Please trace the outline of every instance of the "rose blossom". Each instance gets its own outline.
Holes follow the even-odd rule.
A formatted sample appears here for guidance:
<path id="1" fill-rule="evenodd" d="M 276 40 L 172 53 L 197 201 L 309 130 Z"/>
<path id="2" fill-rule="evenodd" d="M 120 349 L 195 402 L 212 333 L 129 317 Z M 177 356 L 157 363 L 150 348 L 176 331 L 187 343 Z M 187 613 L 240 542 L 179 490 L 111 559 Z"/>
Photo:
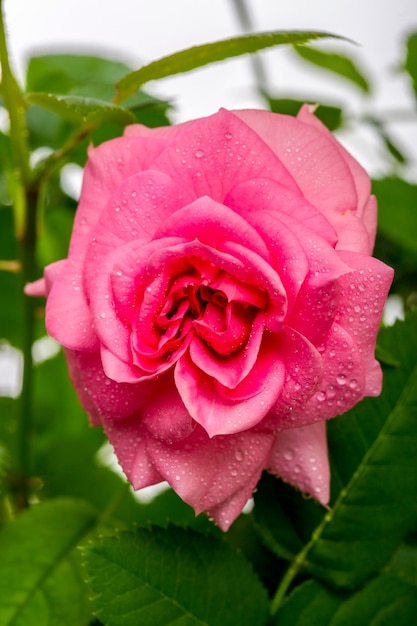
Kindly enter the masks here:
<path id="1" fill-rule="evenodd" d="M 226 111 L 174 127 L 151 129 L 138 125 L 127 128 L 124 136 L 90 149 L 68 257 L 46 268 L 45 281 L 29 286 L 28 293 L 48 292 L 46 323 L 48 332 L 65 347 L 71 378 L 93 425 L 102 424 L 125 472 L 136 490 L 164 480 L 198 513 L 204 510 L 225 531 L 242 510 L 265 468 L 325 504 L 329 498 L 329 472 L 324 421 L 348 410 L 365 396 L 378 395 L 381 388 L 381 370 L 374 358 L 375 342 L 384 302 L 392 279 L 392 270 L 371 256 L 376 230 L 376 204 L 367 175 L 305 105 L 296 118 L 256 110 Z"/>

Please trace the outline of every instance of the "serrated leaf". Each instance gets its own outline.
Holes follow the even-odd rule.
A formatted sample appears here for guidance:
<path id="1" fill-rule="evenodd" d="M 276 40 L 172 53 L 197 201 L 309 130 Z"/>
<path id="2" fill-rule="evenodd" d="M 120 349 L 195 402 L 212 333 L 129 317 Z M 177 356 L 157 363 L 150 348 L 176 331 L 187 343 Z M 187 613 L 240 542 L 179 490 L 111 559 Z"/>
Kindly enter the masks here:
<path id="1" fill-rule="evenodd" d="M 96 594 L 97 616 L 109 626 L 154 626 L 158 624 L 181 626 L 262 626 L 266 624 L 268 609 L 266 593 L 247 562 L 222 541 L 187 530 L 171 527 L 165 530 L 158 527 L 139 529 L 134 533 L 123 533 L 116 537 L 107 537 L 89 547 L 86 553 L 86 565 L 91 578 L 90 583 Z"/>
<path id="2" fill-rule="evenodd" d="M 336 53 L 331 53 L 306 46 L 295 46 L 294 49 L 301 58 L 321 68 L 336 74 L 352 82 L 366 93 L 370 92 L 370 86 L 367 79 L 354 61 L 347 56 Z"/>
<path id="3" fill-rule="evenodd" d="M 29 104 L 33 104 L 48 110 L 54 113 L 76 125 L 83 126 L 97 125 L 106 122 L 114 122 L 123 125 L 131 124 L 135 122 L 135 118 L 131 112 L 124 108 L 98 99 L 67 95 L 59 95 L 43 93 L 29 93 L 24 97 Z"/>
<path id="4" fill-rule="evenodd" d="M 409 316 L 407 323 L 399 322 L 392 328 L 383 330 L 380 335 L 380 343 L 395 354 L 402 366 L 385 370 L 384 391 L 378 399 L 367 399 L 343 417 L 333 421 L 329 426 L 329 438 L 334 466 L 346 485 L 337 498 L 330 516 L 326 514 L 323 526 L 313 540 L 307 559 L 309 569 L 324 579 L 337 585 L 350 587 L 359 584 L 383 565 L 407 532 L 412 529 L 417 520 L 417 457 L 415 453 L 417 436 L 417 315 Z"/>
<path id="5" fill-rule="evenodd" d="M 151 63 L 123 77 L 116 85 L 118 92 L 118 101 L 122 101 L 147 82 L 198 68 L 208 64 L 275 46 L 289 44 L 302 44 L 308 41 L 326 38 L 343 39 L 336 35 L 324 32 L 279 31 L 246 35 L 192 47 L 162 58 Z"/>
<path id="6" fill-rule="evenodd" d="M 313 574 L 334 586 L 352 588 L 364 581 L 383 566 L 407 533 L 411 531 L 417 520 L 417 456 L 415 452 L 417 437 L 417 315 L 411 315 L 406 323 L 400 322 L 393 327 L 382 331 L 379 340 L 383 348 L 393 355 L 400 364 L 397 368 L 390 367 L 385 369 L 384 390 L 379 398 L 367 398 L 348 413 L 328 422 L 329 447 L 332 463 L 333 499 L 332 509 L 323 515 L 321 521 L 312 528 L 310 504 L 298 498 L 298 508 L 285 506 L 285 524 L 294 528 L 303 547 L 298 550 L 297 561 Z M 260 528 L 270 548 L 280 555 L 286 550 L 296 556 L 293 543 L 285 545 L 285 534 L 274 529 L 282 524 L 277 507 L 272 499 L 273 514 L 269 516 L 266 504 L 260 497 L 262 493 L 262 484 L 255 509 Z"/>
<path id="7" fill-rule="evenodd" d="M 407 51 L 405 63 L 405 69 L 409 74 L 411 78 L 414 90 L 417 98 L 417 31 L 409 36 L 407 43 Z"/>
<path id="8" fill-rule="evenodd" d="M 417 253 L 417 186 L 399 178 L 386 178 L 379 180 L 374 180 L 372 184 L 374 192 L 378 201 L 378 226 L 380 231 L 389 239 L 394 241 L 413 253 Z"/>
<path id="9" fill-rule="evenodd" d="M 86 503 L 63 499 L 43 503 L 32 507 L 0 530 L 0 625 L 5 626 L 73 626 L 82 626 L 88 623 L 89 615 L 87 591 L 81 577 L 78 555 L 73 551 L 92 529 L 96 522 L 95 512 Z"/>
<path id="10" fill-rule="evenodd" d="M 310 580 L 297 587 L 290 595 L 272 622 L 271 626 L 308 626 L 312 625 L 329 626 L 392 626 L 408 626 L 413 623 L 417 609 L 417 588 L 389 574 L 383 574 L 373 580 L 364 588 L 350 596 L 332 591 L 315 580 Z"/>

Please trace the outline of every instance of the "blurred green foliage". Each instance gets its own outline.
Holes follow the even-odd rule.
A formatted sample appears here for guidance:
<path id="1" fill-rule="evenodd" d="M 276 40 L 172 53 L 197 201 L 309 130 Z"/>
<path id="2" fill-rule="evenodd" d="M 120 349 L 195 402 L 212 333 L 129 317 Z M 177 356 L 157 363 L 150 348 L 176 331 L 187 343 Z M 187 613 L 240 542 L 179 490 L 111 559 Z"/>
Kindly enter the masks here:
<path id="1" fill-rule="evenodd" d="M 107 624 L 137 625 L 137 610 L 146 624 L 156 624 L 157 614 L 146 593 L 164 600 L 170 624 L 177 613 L 177 591 L 172 589 L 173 581 L 179 585 L 185 624 L 242 625 L 257 605 L 250 623 L 267 624 L 266 599 L 282 580 L 287 563 L 297 556 L 304 570 L 295 580 L 294 589 L 271 624 L 279 626 L 298 624 L 366 625 L 375 619 L 387 626 L 409 624 L 416 610 L 417 556 L 414 542 L 417 517 L 415 394 L 416 317 L 411 315 L 407 322 L 382 333 L 378 353 L 385 355 L 386 387 L 381 399 L 366 401 L 330 425 L 329 433 L 333 467 L 333 510 L 326 520 L 319 506 L 270 476 L 263 477 L 257 494 L 255 511 L 239 519 L 225 537 L 203 517 L 198 517 L 170 490 L 143 505 L 124 486 L 125 480 L 102 463 L 98 452 L 106 441 L 100 429 L 91 429 L 69 381 L 63 352 L 34 365 L 32 425 L 27 435 L 31 449 L 30 498 L 39 505 L 19 514 L 14 503 L 16 487 L 12 460 L 16 447 L 17 399 L 0 396 L 0 611 L 0 623 L 27 626 L 100 624 L 92 615 L 98 609 Z M 45 265 L 66 256 L 77 202 L 61 186 L 61 170 L 65 164 L 85 165 L 87 143 L 97 144 L 121 134 L 124 125 L 135 122 L 152 127 L 168 125 L 171 103 L 136 89 L 136 81 L 191 69 L 199 64 L 192 50 L 145 67 L 140 75 L 123 62 L 89 55 L 51 54 L 30 58 L 23 90 L 29 144 L 39 184 L 41 202 L 38 227 L 37 275 Z M 417 155 L 405 155 L 387 128 L 387 120 L 372 113 L 372 79 L 350 55 L 298 45 L 294 48 L 297 61 L 320 67 L 361 93 L 368 113 L 355 122 L 355 132 L 371 128 L 380 138 L 388 164 L 385 176 L 372 184 L 379 203 L 379 226 L 375 254 L 397 270 L 392 291 L 403 298 L 406 309 L 415 308 L 417 285 L 417 185 L 405 177 Z M 17 189 L 10 135 L 0 131 L 0 341 L 22 348 L 23 306 L 22 282 L 18 272 L 20 216 L 11 206 Z M 332 131 L 353 126 L 346 105 L 323 100 L 315 114 Z M 295 115 L 303 102 L 317 103 L 317 96 L 262 93 L 271 111 Z M 105 538 L 89 547 L 86 558 L 96 599 L 92 607 L 90 581 L 82 574 L 77 546 L 100 535 L 114 535 L 114 527 L 131 531 L 121 539 Z M 417 33 L 409 37 L 402 71 L 417 95 Z M 224 44 L 202 50 L 200 65 L 217 60 L 228 51 Z M 42 298 L 36 301 L 35 338 L 44 337 Z M 139 560 L 144 552 L 149 563 L 157 563 L 160 579 L 142 570 Z M 132 531 L 133 524 L 158 524 L 159 545 L 149 530 Z M 206 604 L 198 599 L 200 570 L 210 590 Z M 134 92 L 121 104 L 115 104 L 116 84 Z M 230 47 L 229 56 L 247 51 L 248 40 Z M 170 528 L 168 522 L 195 529 L 188 540 L 184 532 Z M 194 573 L 190 581 L 176 577 L 176 569 Z M 246 612 L 236 613 L 236 606 L 247 602 Z M 213 559 L 208 574 L 204 568 L 211 555 Z M 223 622 L 220 617 L 218 602 L 223 602 Z M 121 595 L 112 592 L 115 580 Z M 143 591 L 141 596 L 132 591 L 135 586 Z M 360 497 L 368 504 L 359 507 Z"/>

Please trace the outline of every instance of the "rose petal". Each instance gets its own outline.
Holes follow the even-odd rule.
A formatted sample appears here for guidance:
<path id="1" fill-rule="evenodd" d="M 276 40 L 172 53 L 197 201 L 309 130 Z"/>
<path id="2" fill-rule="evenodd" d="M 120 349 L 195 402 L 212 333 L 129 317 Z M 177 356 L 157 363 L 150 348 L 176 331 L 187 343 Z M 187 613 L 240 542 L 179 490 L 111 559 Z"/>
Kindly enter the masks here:
<path id="1" fill-rule="evenodd" d="M 337 241 L 336 231 L 326 217 L 302 195 L 300 190 L 295 191 L 283 186 L 282 182 L 266 178 L 251 178 L 235 185 L 226 197 L 224 203 L 252 223 L 251 215 L 262 211 L 266 211 L 287 223 L 288 216 L 294 219 L 325 239 L 333 246 Z"/>
<path id="2" fill-rule="evenodd" d="M 324 371 L 322 381 L 318 391 L 301 407 L 292 411 L 293 424 L 300 426 L 331 418 L 347 411 L 360 401 L 363 397 L 365 392 L 365 365 L 360 351 L 356 343 L 348 333 L 338 324 L 334 323 L 329 332 L 325 342 L 320 348 Z"/>
<path id="3" fill-rule="evenodd" d="M 221 249 L 224 243 L 230 241 L 237 242 L 270 262 L 269 251 L 260 235 L 250 224 L 234 211 L 208 197 L 204 196 L 182 209 L 177 211 L 163 223 L 154 236 L 161 237 L 174 236 L 183 237 L 190 241 L 197 239 L 203 243 Z"/>
<path id="4" fill-rule="evenodd" d="M 89 415 L 91 420 L 94 425 L 101 423 L 105 418 L 118 419 L 136 415 L 147 401 L 157 393 L 160 387 L 158 381 L 150 381 L 145 384 L 137 384 L 117 383 L 106 376 L 103 369 L 99 352 L 86 352 L 65 350 L 70 376 L 83 406 Z"/>
<path id="5" fill-rule="evenodd" d="M 175 370 L 175 381 L 182 400 L 193 418 L 197 422 L 204 428 L 210 437 L 235 433 L 249 429 L 261 421 L 274 403 L 283 386 L 285 367 L 272 336 L 265 339 L 259 352 L 258 357 L 251 371 L 245 379 L 233 389 L 221 386 L 217 381 L 200 370 L 191 360 L 188 354 L 184 354 L 177 363 Z"/>
<path id="6" fill-rule="evenodd" d="M 314 115 L 309 106 L 305 104 L 301 108 L 297 116 L 299 120 L 314 127 L 326 137 L 336 148 L 343 159 L 347 164 L 352 174 L 358 198 L 357 212 L 359 217 L 363 216 L 366 210 L 366 205 L 370 196 L 371 186 L 369 177 L 367 173 L 364 169 L 340 143 L 336 139 L 324 124 Z M 371 229 L 376 231 L 376 220 Z"/>
<path id="7" fill-rule="evenodd" d="M 336 229 L 338 238 L 347 236 L 349 228 L 353 227 L 354 231 L 358 231 L 358 224 L 345 221 L 340 226 L 337 216 L 348 211 L 355 213 L 363 199 L 359 197 L 355 177 L 338 144 L 331 135 L 300 119 L 266 112 L 244 110 L 235 113 L 239 117 L 254 129 L 279 158 L 296 181 L 307 200 L 319 209 Z M 362 183 L 359 190 L 362 192 Z"/>
<path id="8" fill-rule="evenodd" d="M 211 438 L 198 426 L 189 437 L 182 441 L 168 446 L 157 440 L 149 440 L 148 445 L 149 454 L 157 470 L 169 483 L 182 499 L 193 507 L 197 513 L 205 511 L 212 515 L 222 529 L 226 530 L 238 515 L 250 497 L 268 458 L 274 438 L 272 434 L 246 432 L 235 435 Z"/>
<path id="9" fill-rule="evenodd" d="M 233 389 L 246 377 L 254 366 L 258 356 L 265 325 L 262 316 L 258 315 L 253 324 L 250 336 L 244 348 L 236 353 L 228 356 L 220 356 L 199 339 L 195 338 L 191 341 L 189 349 L 190 358 L 197 367 L 224 386 Z"/>
<path id="10" fill-rule="evenodd" d="M 232 187 L 242 181 L 259 176 L 269 178 L 274 178 L 290 189 L 296 190 L 298 187 L 284 166 L 257 133 L 239 119 L 237 115 L 223 109 L 214 115 L 191 122 L 173 141 L 171 145 L 153 162 L 153 167 L 162 171 L 169 172 L 172 178 L 188 189 L 194 191 L 195 198 L 207 196 L 221 203 Z"/>
<path id="11" fill-rule="evenodd" d="M 82 275 L 79 270 L 79 263 L 68 259 L 59 265 L 55 264 L 46 268 L 45 273 L 47 290 L 50 284 L 49 296 L 46 305 L 45 323 L 48 334 L 65 347 L 72 350 L 93 350 L 98 348 L 98 343 L 92 316 L 84 293 Z M 69 324 L 65 320 L 70 320 Z"/>
<path id="12" fill-rule="evenodd" d="M 279 351 L 280 357 L 285 364 L 285 381 L 281 392 L 277 400 L 265 418 L 259 425 L 260 429 L 265 428 L 273 430 L 281 430 L 287 428 L 293 428 L 297 426 L 298 412 L 302 414 L 303 408 L 308 401 L 319 388 L 322 382 L 324 369 L 322 358 L 319 352 L 308 340 L 293 329 L 285 327 L 279 339 Z"/>
<path id="13" fill-rule="evenodd" d="M 144 170 L 148 170 L 154 160 L 167 146 L 167 142 L 161 138 L 133 137 L 119 137 L 103 143 L 95 148 L 90 147 L 88 151 L 88 160 L 84 170 L 82 191 L 75 219 L 69 254 L 81 259 L 91 236 L 91 232 L 97 223 L 105 206 L 117 189 L 127 178 Z"/>
<path id="14" fill-rule="evenodd" d="M 326 428 L 325 422 L 319 422 L 312 425 L 299 428 L 289 429 L 277 433 L 268 463 L 267 469 L 282 479 L 306 493 L 324 505 L 328 504 L 330 496 L 330 472 L 327 449 Z"/>
<path id="15" fill-rule="evenodd" d="M 336 319 L 339 324 L 353 337 L 361 353 L 365 363 L 366 383 L 363 393 L 368 396 L 379 395 L 381 390 L 382 376 L 379 364 L 375 361 L 374 354 L 376 339 L 380 324 L 384 305 L 390 288 L 394 270 L 375 258 L 352 252 L 340 251 L 340 257 L 356 271 L 340 278 L 340 304 Z"/>
<path id="16" fill-rule="evenodd" d="M 162 482 L 165 479 L 158 472 L 148 454 L 148 445 L 149 435 L 137 416 L 121 420 L 103 419 L 102 421 L 107 436 L 114 449 L 116 455 L 121 466 L 129 481 L 136 490 Z"/>

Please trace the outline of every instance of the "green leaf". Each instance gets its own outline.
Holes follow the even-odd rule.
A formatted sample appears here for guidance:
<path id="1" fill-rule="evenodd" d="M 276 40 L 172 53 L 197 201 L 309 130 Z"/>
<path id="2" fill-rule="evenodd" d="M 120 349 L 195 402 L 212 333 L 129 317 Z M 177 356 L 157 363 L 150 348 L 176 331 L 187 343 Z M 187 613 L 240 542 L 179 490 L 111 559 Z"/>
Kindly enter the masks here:
<path id="1" fill-rule="evenodd" d="M 410 35 L 407 41 L 407 51 L 405 63 L 405 69 L 409 74 L 411 78 L 414 90 L 417 98 L 417 32 Z"/>
<path id="2" fill-rule="evenodd" d="M 332 619 L 343 600 L 343 596 L 328 589 L 315 580 L 308 580 L 294 589 L 272 621 L 271 626 L 314 626 L 312 625 L 328 626 L 333 625 Z"/>
<path id="3" fill-rule="evenodd" d="M 310 580 L 297 587 L 290 595 L 272 622 L 272 626 L 307 626 L 311 625 L 330 626 L 400 626 L 408 626 L 413 623 L 417 609 L 417 588 L 389 574 L 383 574 L 373 580 L 365 587 L 349 597 L 344 594 L 336 593 L 314 580 Z"/>
<path id="4" fill-rule="evenodd" d="M 417 185 L 412 184 L 398 178 L 386 178 L 379 180 L 373 180 L 373 191 L 377 198 L 379 210 L 378 215 L 378 225 L 379 229 L 387 238 L 404 247 L 415 254 L 417 253 Z"/>
<path id="5" fill-rule="evenodd" d="M 307 98 L 302 100 L 297 99 L 279 98 L 268 98 L 269 106 L 272 112 L 296 116 L 302 105 L 306 103 L 319 104 L 319 105 L 315 111 L 315 116 L 319 119 L 332 131 L 340 128 L 343 122 L 343 113 L 341 108 L 331 105 L 314 102 Z"/>
<path id="6" fill-rule="evenodd" d="M 44 108 L 77 125 L 84 126 L 97 125 L 106 122 L 115 122 L 122 125 L 132 124 L 136 121 L 131 112 L 117 105 L 112 104 L 93 98 L 89 98 L 74 96 L 57 95 L 44 93 L 28 93 L 25 98 L 27 102 Z"/>
<path id="7" fill-rule="evenodd" d="M 207 64 L 219 61 L 249 53 L 253 53 L 263 49 L 279 45 L 290 44 L 301 44 L 308 41 L 326 38 L 332 38 L 343 39 L 335 35 L 324 32 L 273 31 L 264 33 L 245 35 L 216 42 L 195 46 L 157 60 L 125 76 L 117 83 L 118 97 L 119 103 L 148 81 L 162 78 L 201 67 Z"/>
<path id="8" fill-rule="evenodd" d="M 26 92 L 44 92 L 58 94 L 82 95 L 94 98 L 103 98 L 104 88 L 107 88 L 109 100 L 114 94 L 114 84 L 132 69 L 122 62 L 92 55 L 72 54 L 47 54 L 29 58 L 26 75 Z"/>
<path id="9" fill-rule="evenodd" d="M 337 585 L 350 587 L 359 584 L 383 565 L 408 531 L 409 533 L 417 521 L 417 456 L 415 452 L 417 437 L 417 315 L 411 315 L 406 323 L 400 322 L 390 329 L 382 329 L 379 340 L 382 346 L 394 354 L 401 365 L 397 368 L 387 368 L 384 373 L 384 390 L 379 398 L 365 400 L 344 416 L 329 423 L 329 442 L 334 470 L 340 477 L 344 485 L 336 500 L 332 512 L 326 515 L 322 526 L 313 540 L 307 557 L 309 569 L 324 579 Z"/>
<path id="10" fill-rule="evenodd" d="M 400 545 L 387 567 L 386 571 L 393 574 L 417 588 L 417 546 L 404 543 Z"/>
<path id="11" fill-rule="evenodd" d="M 334 626 L 368 626 L 372 624 L 380 626 L 408 626 L 413 623 L 417 612 L 417 588 L 388 574 L 383 574 L 373 580 L 363 589 L 359 591 L 341 605 L 330 623 Z"/>
<path id="12" fill-rule="evenodd" d="M 88 623 L 90 613 L 86 587 L 82 580 L 78 555 L 73 550 L 93 528 L 96 522 L 96 514 L 87 504 L 63 499 L 35 505 L 0 530 L 0 623 L 5 626 L 82 626 Z"/>
<path id="13" fill-rule="evenodd" d="M 353 60 L 343 55 L 336 53 L 331 53 L 306 46 L 295 46 L 294 49 L 301 58 L 321 68 L 336 74 L 352 82 L 366 93 L 370 92 L 370 86 L 368 81 Z"/>
<path id="14" fill-rule="evenodd" d="M 139 529 L 134 533 L 123 533 L 116 537 L 107 537 L 89 547 L 86 553 L 87 570 L 91 578 L 90 583 L 96 594 L 97 616 L 109 626 L 153 626 L 157 624 L 189 626 L 263 626 L 267 621 L 268 605 L 266 593 L 247 562 L 222 541 L 187 530 L 171 527 L 165 530 L 155 526 L 150 529 Z"/>
<path id="15" fill-rule="evenodd" d="M 312 505 L 299 497 L 297 507 L 290 507 L 281 495 L 283 491 L 278 480 L 275 495 L 269 494 L 272 512 L 268 514 L 262 484 L 255 499 L 255 513 L 262 533 L 270 548 L 280 555 L 294 558 L 298 551 L 297 561 L 317 577 L 335 586 L 352 588 L 364 581 L 383 566 L 407 533 L 412 530 L 417 520 L 417 456 L 415 452 L 417 437 L 417 315 L 410 315 L 407 322 L 399 322 L 394 327 L 381 331 L 379 339 L 382 348 L 394 356 L 400 367 L 386 367 L 384 374 L 384 390 L 379 398 L 366 398 L 348 413 L 328 422 L 329 447 L 332 465 L 332 478 L 333 494 L 330 511 L 321 516 L 321 521 L 312 523 Z M 295 529 L 296 536 L 288 540 L 281 527 Z"/>

